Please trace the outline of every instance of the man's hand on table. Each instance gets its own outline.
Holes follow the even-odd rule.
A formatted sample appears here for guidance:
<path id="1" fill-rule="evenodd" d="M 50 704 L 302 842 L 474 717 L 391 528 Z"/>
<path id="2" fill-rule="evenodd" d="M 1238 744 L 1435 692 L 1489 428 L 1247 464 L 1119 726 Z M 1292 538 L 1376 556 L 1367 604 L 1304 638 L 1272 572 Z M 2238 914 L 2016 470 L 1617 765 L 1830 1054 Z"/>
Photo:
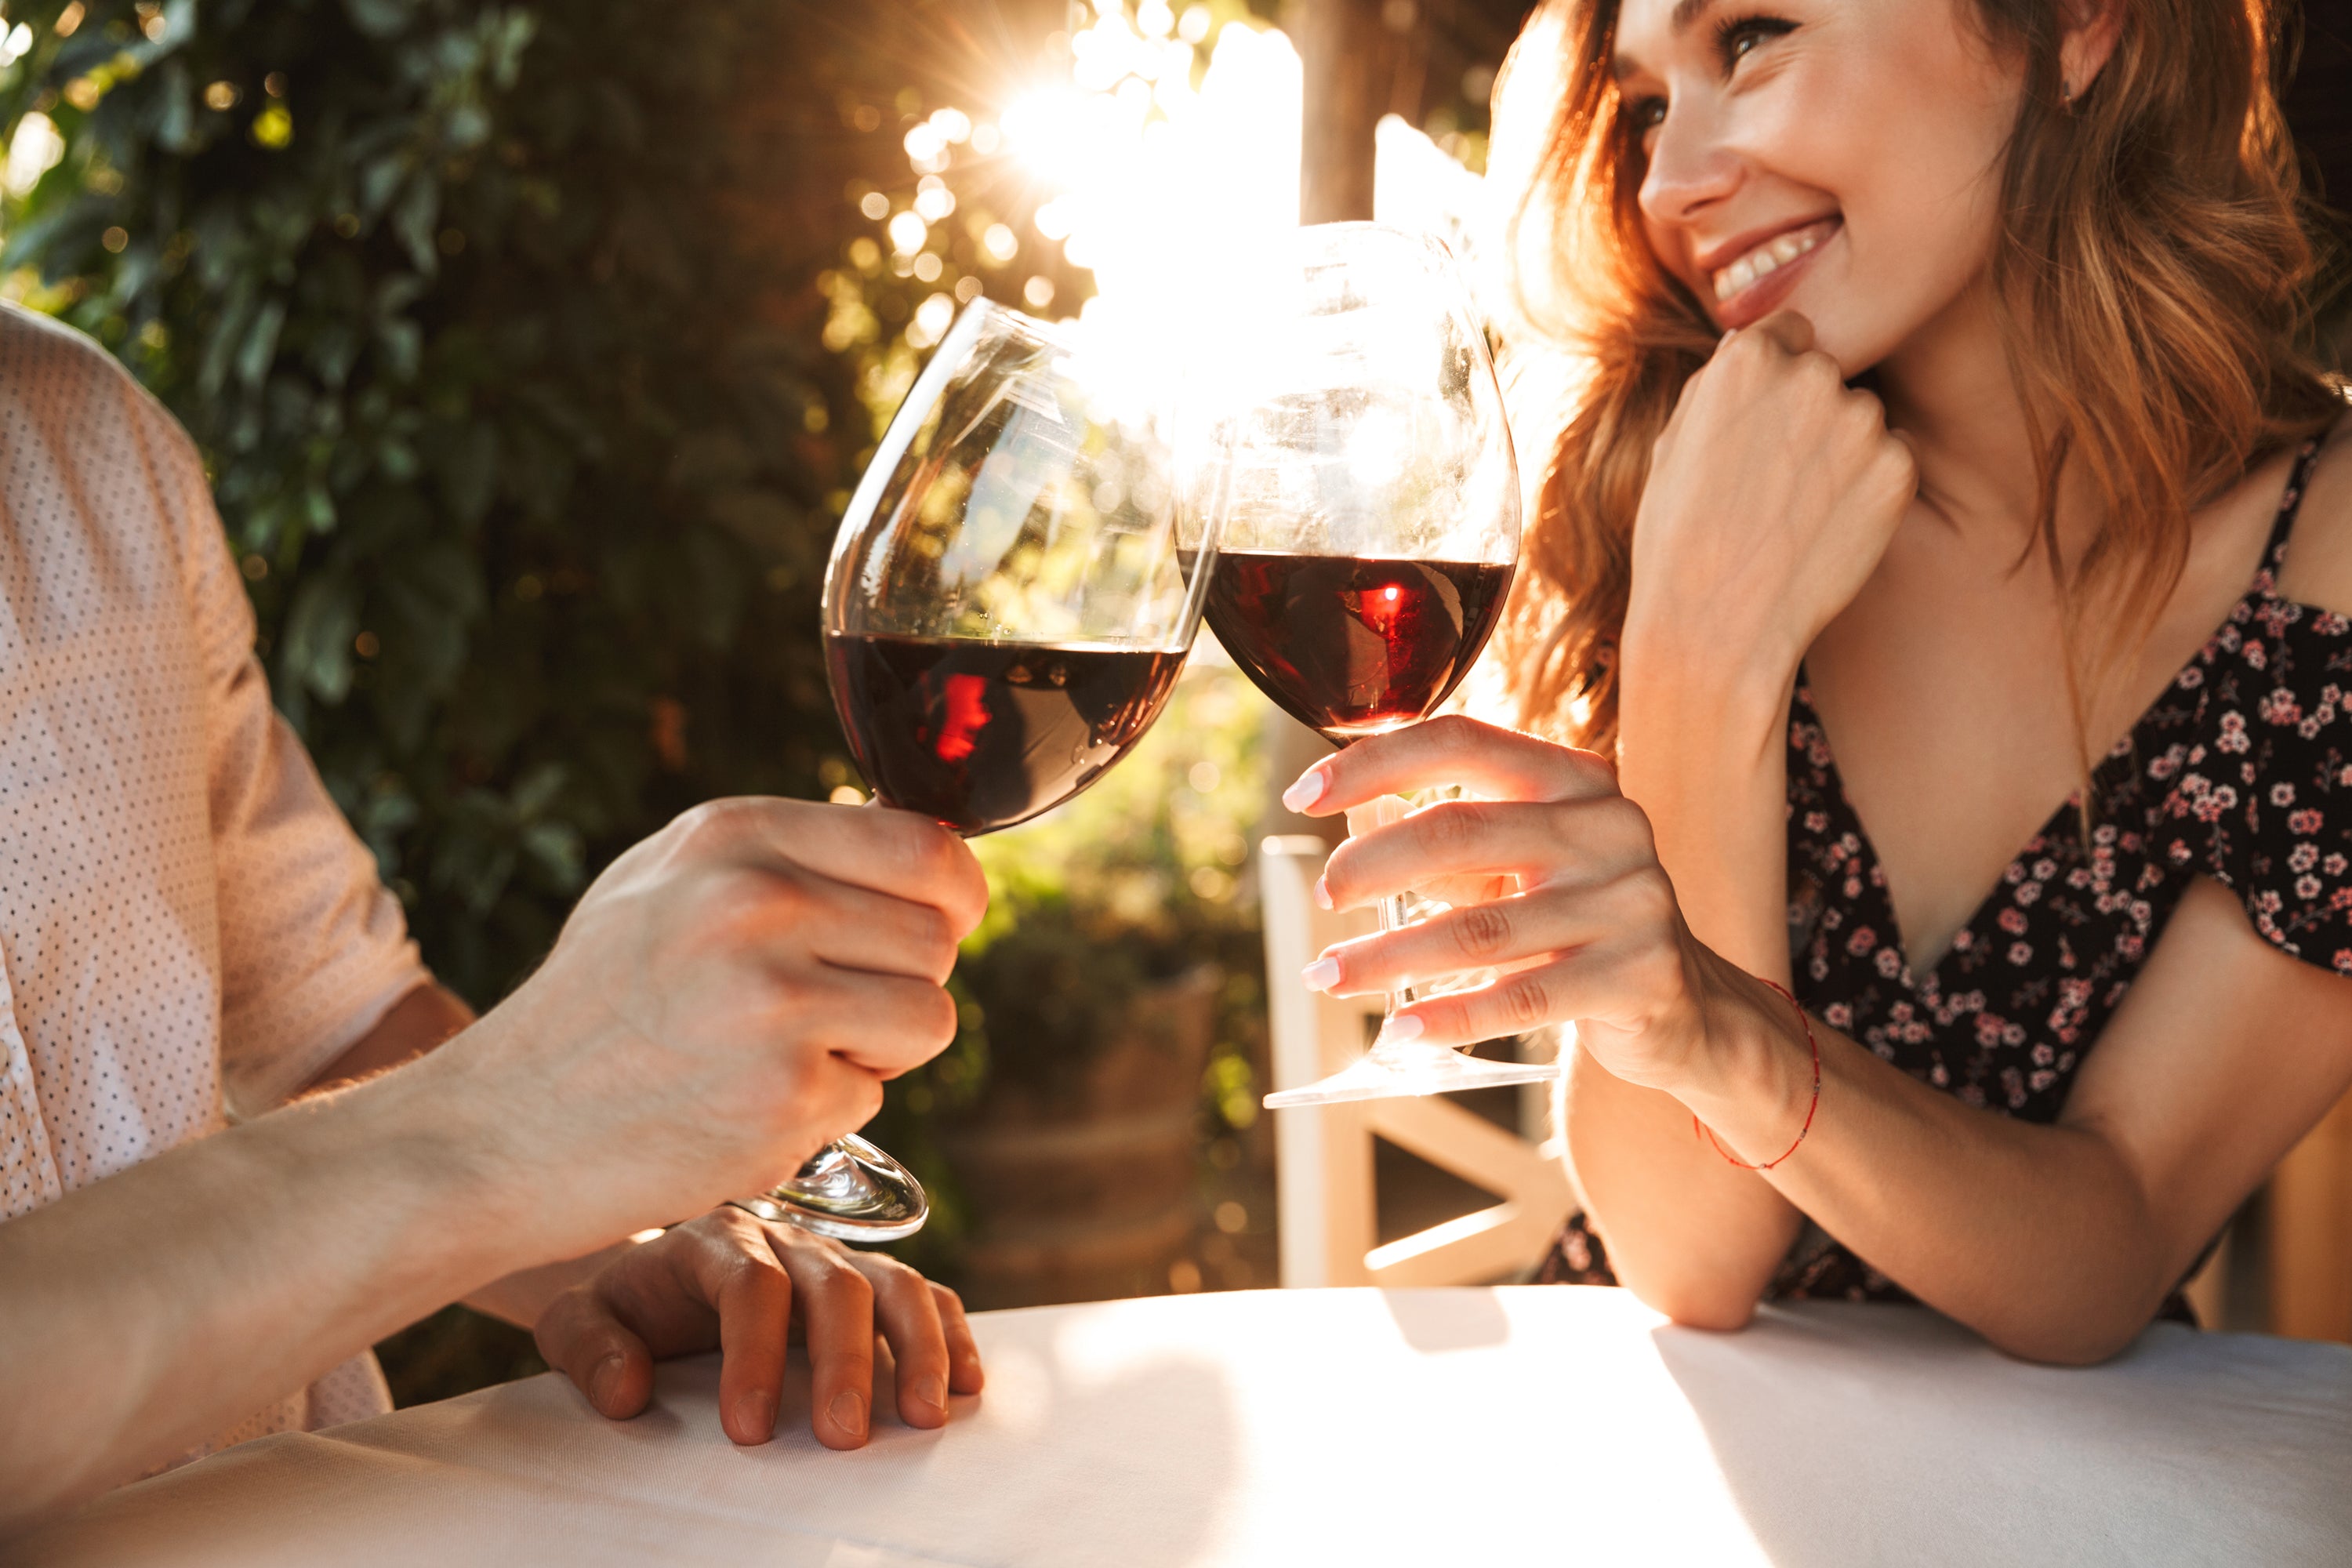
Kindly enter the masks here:
<path id="1" fill-rule="evenodd" d="M 836 1449 L 858 1448 L 868 1437 L 877 1330 L 896 1361 L 896 1408 L 909 1426 L 929 1428 L 946 1424 L 948 1394 L 978 1394 L 983 1376 L 977 1348 L 956 1293 L 884 1255 L 856 1251 L 791 1226 L 768 1224 L 733 1207 L 721 1207 L 628 1251 L 552 1301 L 537 1323 L 536 1342 L 551 1366 L 567 1374 L 603 1415 L 618 1420 L 636 1415 L 651 1400 L 654 1360 L 719 1349 L 722 1356 L 719 1401 L 725 1432 L 738 1444 L 763 1444 L 773 1435 L 790 1339 L 805 1339 L 812 1365 L 811 1424 L 818 1441 Z"/>

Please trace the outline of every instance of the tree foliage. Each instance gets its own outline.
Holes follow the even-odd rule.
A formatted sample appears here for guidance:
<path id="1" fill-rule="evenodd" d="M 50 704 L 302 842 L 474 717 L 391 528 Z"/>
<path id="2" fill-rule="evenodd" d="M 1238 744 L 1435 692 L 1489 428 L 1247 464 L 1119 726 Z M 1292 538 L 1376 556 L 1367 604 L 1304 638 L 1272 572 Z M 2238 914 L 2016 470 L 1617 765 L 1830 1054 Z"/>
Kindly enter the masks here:
<path id="1" fill-rule="evenodd" d="M 114 346 L 196 437 L 256 600 L 276 697 L 405 902 L 436 970 L 478 1003 L 492 1001 L 541 953 L 588 869 L 688 803 L 724 792 L 812 793 L 845 773 L 824 693 L 814 597 L 842 489 L 868 437 L 848 365 L 824 347 L 817 275 L 838 253 L 842 179 L 859 158 L 833 100 L 857 68 L 806 5 L 723 0 L 674 7 L 583 0 L 544 10 L 476 0 L 16 1 L 0 79 L 0 124 L 14 149 L 1 265 L 26 295 Z"/>

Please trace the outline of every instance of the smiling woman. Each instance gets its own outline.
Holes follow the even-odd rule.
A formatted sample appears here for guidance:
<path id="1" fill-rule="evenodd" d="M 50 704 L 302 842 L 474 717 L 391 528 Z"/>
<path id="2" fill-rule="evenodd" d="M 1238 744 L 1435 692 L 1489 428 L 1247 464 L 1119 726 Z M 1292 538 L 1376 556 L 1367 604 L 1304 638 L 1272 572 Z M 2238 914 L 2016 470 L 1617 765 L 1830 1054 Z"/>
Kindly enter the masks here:
<path id="1" fill-rule="evenodd" d="M 2346 668 L 2352 668 L 2352 441 L 2328 442 L 2344 400 L 2297 346 L 2312 260 L 2271 78 L 2278 16 L 2257 0 L 1555 0 L 1514 51 L 1491 167 L 1524 193 L 1512 247 L 1526 317 L 1517 359 L 1568 358 L 1583 383 L 1565 406 L 1520 406 L 1520 435 L 1552 432 L 1505 654 L 1522 725 L 1608 754 L 1453 720 L 1352 746 L 1286 797 L 1321 814 L 1443 782 L 1475 792 L 1344 845 L 1325 877 L 1336 906 L 1433 886 L 1456 907 L 1436 921 L 1334 949 L 1309 973 L 1349 994 L 1500 969 L 1502 980 L 1407 1008 L 1433 1043 L 1575 1023 L 1566 1134 L 1587 1208 L 1560 1239 L 1552 1278 L 1622 1283 L 1686 1323 L 1734 1328 L 1768 1295 L 1926 1301 L 2020 1355 L 2074 1363 L 2111 1355 L 2161 1311 L 2231 1212 L 2352 1079 L 2352 883 Z"/>

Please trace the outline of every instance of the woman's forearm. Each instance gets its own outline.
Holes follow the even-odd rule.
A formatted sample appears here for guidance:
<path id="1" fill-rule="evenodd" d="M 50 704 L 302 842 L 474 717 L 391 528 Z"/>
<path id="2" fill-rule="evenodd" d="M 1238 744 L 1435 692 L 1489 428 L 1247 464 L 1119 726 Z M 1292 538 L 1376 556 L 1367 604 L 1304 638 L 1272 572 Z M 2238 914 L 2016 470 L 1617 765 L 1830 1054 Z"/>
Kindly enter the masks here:
<path id="1" fill-rule="evenodd" d="M 433 1092 L 423 1064 L 347 1091 L 306 1101 L 161 1156 L 0 1226 L 0 1534 L 142 1472 L 309 1382 L 379 1338 L 513 1265 L 513 1227 L 495 1216 L 528 1199 L 511 1171 L 493 1169 L 488 1131 L 468 1127 L 455 1097 Z"/>
<path id="2" fill-rule="evenodd" d="M 2034 1360 L 2086 1363 L 2115 1353 L 2148 1322 L 2184 1260 L 2151 1215 L 2143 1188 L 2116 1150 L 2095 1131 L 2035 1124 L 1971 1108 L 1913 1079 L 1816 1020 L 1811 1025 L 1822 1059 L 1818 1105 L 1813 1104 L 1811 1053 L 1788 1004 L 1766 991 L 1747 1008 L 1727 1013 L 1703 1064 L 1674 1094 L 1739 1159 L 1757 1163 L 1782 1154 L 1811 1111 L 1811 1124 L 1793 1154 L 1763 1177 L 1783 1198 L 1907 1290 L 2011 1353 Z"/>
<path id="3" fill-rule="evenodd" d="M 1750 658 L 1743 650 L 1706 645 L 1680 624 L 1649 628 L 1665 616 L 1638 613 L 1628 619 L 1621 659 L 1619 787 L 1649 816 L 1659 862 L 1673 880 L 1685 921 L 1700 941 L 1748 971 L 1785 983 L 1789 977 L 1787 931 L 1786 732 L 1796 666 L 1786 659 Z"/>
<path id="4" fill-rule="evenodd" d="M 1660 861 L 1672 878 L 1686 920 L 1699 939 L 1760 973 L 1787 978 L 1784 719 L 1793 674 L 1690 646 L 1678 626 L 1648 630 L 1638 614 L 1629 619 L 1623 649 L 1620 784 L 1649 818 Z M 1573 1168 L 1616 1275 L 1647 1301 L 1694 1326 L 1735 1327 L 1746 1321 L 1799 1230 L 1802 1218 L 1762 1180 L 1727 1165 L 1693 1137 L 1689 1111 L 1669 1094 L 1621 1081 L 1580 1055 L 1571 1069 L 1565 1129 Z"/>

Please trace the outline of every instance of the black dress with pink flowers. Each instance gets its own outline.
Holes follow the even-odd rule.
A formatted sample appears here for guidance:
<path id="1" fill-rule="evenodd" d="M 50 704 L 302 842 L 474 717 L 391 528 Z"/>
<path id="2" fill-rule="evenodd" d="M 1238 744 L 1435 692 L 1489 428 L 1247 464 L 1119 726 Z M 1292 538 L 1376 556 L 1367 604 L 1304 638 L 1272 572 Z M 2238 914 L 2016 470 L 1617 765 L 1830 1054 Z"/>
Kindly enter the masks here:
<path id="1" fill-rule="evenodd" d="M 1883 869 L 1846 795 L 1802 678 L 1793 699 L 1788 757 L 1790 925 L 1795 994 L 1811 1014 L 1924 1082 L 1977 1108 L 2046 1124 L 2058 1117 L 2080 1067 L 2131 985 L 2192 878 L 2210 875 L 2240 896 L 2255 931 L 2290 955 L 2352 974 L 2352 733 L 2345 713 L 2352 679 L 2352 620 L 2278 596 L 2274 589 L 2317 440 L 2298 452 L 2259 574 L 2229 617 L 2093 773 L 2087 843 L 2080 795 L 2065 802 L 2007 867 L 2000 881 L 1931 970 L 1915 973 L 1901 952 Z M 1773 1297 L 1907 1301 L 1909 1293 L 1811 1224 L 1774 1279 Z M 1549 1283 L 1614 1283 L 1599 1239 L 1580 1214 L 1570 1221 L 1537 1277 Z"/>

